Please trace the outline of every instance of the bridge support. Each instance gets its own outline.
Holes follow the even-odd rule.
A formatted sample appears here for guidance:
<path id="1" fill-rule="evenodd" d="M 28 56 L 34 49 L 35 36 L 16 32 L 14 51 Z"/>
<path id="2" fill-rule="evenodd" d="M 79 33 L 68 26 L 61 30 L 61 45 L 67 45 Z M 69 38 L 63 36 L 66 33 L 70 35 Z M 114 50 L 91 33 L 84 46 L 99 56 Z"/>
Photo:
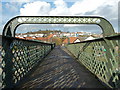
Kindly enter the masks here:
<path id="1" fill-rule="evenodd" d="M 22 40 L 14 38 L 15 37 L 16 29 L 19 25 L 24 24 L 94 24 L 100 26 L 103 33 L 103 38 L 101 39 L 91 41 L 83 42 L 82 41 L 80 45 L 74 44 L 76 45 L 69 45 L 74 47 L 71 48 L 72 49 L 74 48 L 73 53 L 77 55 L 78 58 L 82 58 L 83 61 L 79 61 L 82 62 L 87 68 L 90 64 L 90 63 L 93 63 L 88 69 L 93 73 L 100 79 L 107 84 L 112 87 L 118 87 L 119 80 L 120 80 L 118 76 L 119 74 L 116 73 L 118 68 L 118 62 L 119 62 L 116 58 L 114 51 L 116 52 L 114 48 L 118 46 L 118 42 L 116 40 L 112 40 L 108 38 L 110 37 L 114 37 L 115 33 L 115 32 L 111 24 L 105 19 L 101 17 L 81 16 L 18 16 L 13 18 L 5 25 L 3 32 L 3 42 L 2 47 L 3 45 L 2 52 L 5 54 L 2 54 L 3 60 L 2 62 L 6 65 L 3 65 L 3 72 L 5 77 L 3 77 L 3 86 L 5 87 L 9 87 L 11 84 L 12 86 L 15 84 L 19 81 L 20 81 L 22 77 L 26 75 L 26 73 L 32 69 L 36 63 L 38 63 L 41 59 L 37 56 L 42 53 L 41 52 L 42 46 L 45 47 L 49 46 L 51 47 L 46 50 L 46 54 L 51 48 L 52 50 L 55 45 L 46 43 L 31 41 Z M 102 53 L 104 52 L 105 56 L 105 58 L 104 56 L 105 61 L 101 61 L 96 58 L 97 57 L 95 53 L 99 53 L 100 49 L 100 48 L 97 47 L 101 47 L 102 49 Z M 103 69 L 105 71 L 103 76 L 102 74 L 100 77 L 99 69 L 102 68 L 101 71 L 102 73 Z M 97 69 L 97 64 L 99 64 L 99 67 L 96 72 L 95 66 Z M 89 49 L 92 53 L 91 54 L 88 53 Z M 86 46 L 86 42 L 87 44 L 89 42 L 90 44 Z M 104 48 L 107 51 L 105 52 L 103 51 Z M 83 56 L 87 54 L 89 54 L 88 56 Z M 26 49 L 29 47 L 30 50 Z M 89 62 L 91 62 L 88 64 L 85 63 Z M 29 55 L 27 55 L 28 53 L 29 51 Z M 82 48 L 83 46 L 84 48 L 84 49 Z M 102 42 L 97 42 L 100 41 Z M 9 66 L 10 68 L 7 67 Z M 10 38 L 10 42 L 9 40 Z M 9 56 L 8 54 L 9 52 Z M 89 57 L 89 61 L 88 59 Z M 111 83 L 112 81 L 112 85 Z"/>

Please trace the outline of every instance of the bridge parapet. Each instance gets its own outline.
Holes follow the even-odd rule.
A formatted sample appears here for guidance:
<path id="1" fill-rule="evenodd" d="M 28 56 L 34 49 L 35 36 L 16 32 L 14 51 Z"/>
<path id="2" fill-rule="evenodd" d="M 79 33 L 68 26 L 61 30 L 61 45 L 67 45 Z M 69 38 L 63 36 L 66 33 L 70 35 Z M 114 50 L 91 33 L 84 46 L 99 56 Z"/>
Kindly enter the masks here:
<path id="1" fill-rule="evenodd" d="M 54 44 L 46 43 L 35 41 L 28 40 L 24 40 L 12 37 L 3 37 L 3 41 L 2 54 L 3 59 L 2 62 L 3 66 L 2 64 L 3 69 L 2 76 L 2 80 L 3 86 L 1 87 L 7 88 L 11 88 L 15 85 L 19 83 L 19 81 L 30 73 L 32 69 L 36 67 L 43 59 L 55 46 Z"/>
<path id="2" fill-rule="evenodd" d="M 119 43 L 120 37 L 120 35 L 116 35 L 116 36 L 101 38 L 93 40 L 85 41 L 77 43 L 73 43 L 69 44 L 66 46 L 69 51 L 75 56 L 78 61 L 79 62 L 81 63 L 90 71 L 96 76 L 100 79 L 100 81 L 104 82 L 106 85 L 112 88 L 120 88 L 120 60 L 119 62 L 120 56 L 120 51 L 119 46 L 120 48 L 120 41 Z"/>
<path id="3" fill-rule="evenodd" d="M 25 76 L 26 76 L 31 69 L 36 66 L 36 65 L 45 55 L 49 53 L 52 48 L 56 46 L 53 44 L 44 43 L 40 42 L 24 40 L 14 38 L 15 36 L 16 29 L 19 25 L 24 24 L 92 24 L 99 25 L 101 28 L 103 33 L 103 37 L 100 42 L 95 40 L 96 41 L 92 41 L 79 44 L 72 44 L 68 45 L 68 48 L 72 47 L 73 50 L 70 51 L 76 54 L 73 55 L 77 55 L 78 60 L 80 58 L 84 61 L 79 61 L 82 62 L 87 67 L 91 66 L 89 70 L 99 77 L 100 75 L 100 79 L 107 84 L 112 87 L 116 87 L 118 86 L 119 78 L 117 72 L 118 66 L 117 55 L 115 50 L 119 47 L 117 46 L 120 45 L 117 40 L 111 40 L 107 39 L 108 36 L 113 37 L 114 37 L 115 33 L 113 28 L 111 24 L 105 19 L 101 17 L 81 16 L 18 16 L 8 21 L 8 22 L 5 26 L 3 31 L 2 46 L 2 55 L 3 61 L 2 59 L 3 72 L 2 74 L 3 78 L 2 83 L 3 83 L 3 87 L 12 87 L 16 84 Z M 97 60 L 96 57 L 101 57 L 103 56 L 99 56 L 100 50 L 101 50 L 102 52 L 102 53 L 104 58 L 100 60 Z M 98 63 L 101 63 L 98 68 L 97 67 Z M 90 49 L 91 54 L 86 51 L 89 51 Z M 91 62 L 87 64 L 84 63 L 89 62 Z M 88 56 L 84 56 L 87 54 L 88 54 Z M 102 49 L 98 48 L 98 47 L 102 47 L 100 48 Z M 94 68 L 93 71 L 91 69 Z M 99 74 L 99 70 L 100 68 L 100 72 Z M 104 52 L 104 54 L 103 55 L 103 50 Z M 95 73 L 96 68 L 97 70 Z M 104 50 L 106 50 L 106 52 L 105 52 Z M 95 63 L 93 64 L 90 63 L 94 63 L 93 62 Z M 76 49 L 77 47 L 77 51 Z M 105 67 L 105 71 L 104 69 Z"/>

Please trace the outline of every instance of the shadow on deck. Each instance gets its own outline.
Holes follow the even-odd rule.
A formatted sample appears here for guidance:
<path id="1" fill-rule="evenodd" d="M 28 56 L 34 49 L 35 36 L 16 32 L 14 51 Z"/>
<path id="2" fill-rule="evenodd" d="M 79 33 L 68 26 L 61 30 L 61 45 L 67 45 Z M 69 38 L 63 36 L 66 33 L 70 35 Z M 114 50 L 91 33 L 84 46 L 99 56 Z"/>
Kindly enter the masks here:
<path id="1" fill-rule="evenodd" d="M 67 53 L 63 50 L 65 48 L 58 47 L 54 47 L 56 48 L 52 50 L 48 56 L 44 59 L 42 63 L 40 63 L 36 70 L 30 75 L 20 83 L 21 84 L 16 87 L 21 89 L 24 88 L 105 88 L 105 86 L 92 74 L 82 65 L 80 64 L 76 61 Z"/>

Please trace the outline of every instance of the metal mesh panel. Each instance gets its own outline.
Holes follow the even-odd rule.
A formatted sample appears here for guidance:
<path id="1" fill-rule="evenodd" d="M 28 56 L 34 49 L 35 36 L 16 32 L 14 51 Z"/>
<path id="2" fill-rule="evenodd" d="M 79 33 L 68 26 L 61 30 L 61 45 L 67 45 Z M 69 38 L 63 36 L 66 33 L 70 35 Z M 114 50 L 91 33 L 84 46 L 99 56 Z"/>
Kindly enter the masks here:
<path id="1" fill-rule="evenodd" d="M 92 41 L 83 42 L 75 44 L 69 44 L 67 47 L 68 50 L 77 58 L 78 62 L 82 63 L 86 68 L 98 77 L 101 81 L 105 83 L 110 87 L 116 87 L 114 88 L 120 87 L 120 76 L 119 78 L 120 74 L 119 69 L 120 69 L 119 64 L 118 58 L 119 59 L 118 53 L 119 55 L 118 50 L 118 40 L 114 40 L 114 43 L 113 42 L 113 40 L 110 40 L 108 41 L 112 43 L 111 44 L 107 44 L 105 40 L 102 39 L 101 41 L 95 41 L 95 40 L 91 42 Z M 114 46 L 112 49 L 112 47 L 114 45 Z M 110 45 L 112 44 L 113 44 L 113 45 Z"/>
<path id="2" fill-rule="evenodd" d="M 87 42 L 73 45 L 69 45 L 68 47 L 70 50 L 79 60 L 81 62 L 92 72 L 97 76 L 104 82 L 109 85 L 113 87 L 117 87 L 119 82 L 118 76 L 120 76 L 119 73 L 117 74 L 118 69 L 117 68 L 117 64 L 115 63 L 118 63 L 116 59 L 119 56 L 113 52 L 115 52 L 118 53 L 113 49 L 117 48 L 117 47 L 119 44 L 115 42 L 105 39 L 106 36 L 111 36 L 115 35 L 114 29 L 113 28 L 111 24 L 105 19 L 101 17 L 80 16 L 17 16 L 19 17 L 12 18 L 5 26 L 3 32 L 3 36 L 5 36 L 14 37 L 15 35 L 16 28 L 21 24 L 95 24 L 100 26 L 103 32 L 103 34 L 104 40 L 100 42 L 95 42 L 94 40 L 91 42 Z M 41 61 L 37 59 L 39 58 L 37 57 L 42 58 L 49 52 L 49 48 L 53 48 L 54 47 L 53 45 L 40 43 L 40 46 L 38 43 L 34 43 L 25 41 L 9 39 L 5 39 L 3 45 L 2 53 L 3 61 L 2 59 L 3 69 L 3 86 L 11 87 L 13 84 L 18 82 L 30 69 L 36 65 L 37 61 Z M 89 54 L 88 52 L 89 50 Z"/>
<path id="3" fill-rule="evenodd" d="M 52 48 L 52 44 L 43 43 L 35 41 L 30 41 L 18 39 L 12 38 L 6 38 L 8 37 L 4 38 L 4 41 L 2 51 L 2 59 L 3 57 L 2 63 L 3 71 L 2 73 L 3 87 L 12 87 L 12 85 L 16 84 L 18 82 L 34 67 L 50 52 Z M 13 75 L 10 75 L 11 74 Z"/>

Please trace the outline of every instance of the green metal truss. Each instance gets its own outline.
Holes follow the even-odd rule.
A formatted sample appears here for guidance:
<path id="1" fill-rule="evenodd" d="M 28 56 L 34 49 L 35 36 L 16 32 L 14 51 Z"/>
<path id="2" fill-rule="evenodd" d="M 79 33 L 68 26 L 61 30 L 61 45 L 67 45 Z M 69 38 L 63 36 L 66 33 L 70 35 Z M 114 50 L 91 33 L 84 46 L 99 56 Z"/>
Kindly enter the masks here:
<path id="1" fill-rule="evenodd" d="M 110 22 L 105 19 L 101 17 L 81 16 L 17 16 L 10 20 L 5 26 L 3 32 L 2 54 L 3 60 L 2 59 L 3 71 L 3 77 L 2 81 L 3 87 L 12 87 L 20 81 L 23 77 L 27 75 L 27 72 L 31 70 L 36 64 L 35 62 L 39 60 L 39 61 L 49 53 L 51 49 L 55 47 L 55 45 L 53 44 L 44 43 L 35 41 L 22 40 L 14 38 L 15 36 L 16 29 L 19 25 L 24 24 L 94 24 L 100 26 L 103 34 L 103 38 L 96 40 L 81 42 L 82 43 L 71 44 L 67 45 L 67 47 L 76 57 L 80 63 L 81 63 L 89 70 L 95 75 L 103 82 L 107 84 L 108 86 L 113 87 L 120 87 L 120 77 L 119 68 L 118 68 L 120 63 L 119 62 L 118 47 L 119 49 L 118 39 L 119 41 L 120 36 L 114 36 L 115 32 Z"/>
<path id="2" fill-rule="evenodd" d="M 95 24 L 100 26 L 103 32 L 104 37 L 105 36 L 114 35 L 114 33 L 115 33 L 113 28 L 111 24 L 105 19 L 101 17 L 97 17 L 83 16 L 18 16 L 14 18 L 9 21 L 6 25 L 4 29 L 3 35 L 6 36 L 8 34 L 13 37 L 15 35 L 15 31 L 17 27 L 21 24 Z"/>

